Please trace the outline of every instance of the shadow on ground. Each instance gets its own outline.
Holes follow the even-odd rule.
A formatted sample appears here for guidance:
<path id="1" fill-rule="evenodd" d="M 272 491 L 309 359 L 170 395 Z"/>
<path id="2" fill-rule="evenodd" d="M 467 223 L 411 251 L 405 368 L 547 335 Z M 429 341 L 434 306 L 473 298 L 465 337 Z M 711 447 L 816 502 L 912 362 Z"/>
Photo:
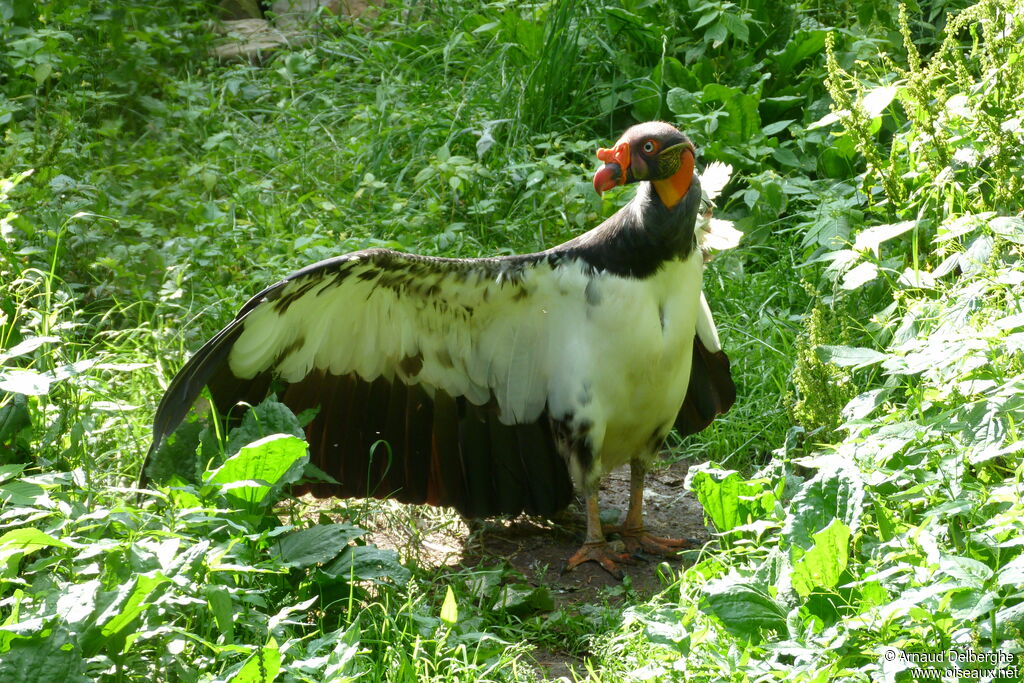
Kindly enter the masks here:
<path id="1" fill-rule="evenodd" d="M 390 548 L 426 567 L 490 568 L 505 563 L 523 575 L 523 582 L 548 588 L 554 601 L 554 609 L 576 612 L 584 605 L 622 602 L 622 584 L 594 563 L 586 563 L 569 572 L 563 571 L 567 559 L 581 546 L 586 522 L 579 502 L 553 520 L 532 517 L 467 523 L 452 514 L 427 507 L 404 506 L 392 501 L 346 501 L 350 509 L 366 504 L 366 516 L 358 523 L 371 532 L 367 540 L 382 548 Z M 682 487 L 689 464 L 681 462 L 648 473 L 645 494 L 645 520 L 648 529 L 657 536 L 696 539 L 701 546 L 710 537 L 703 521 L 703 510 L 693 495 Z M 622 567 L 629 578 L 631 599 L 651 597 L 665 587 L 658 570 L 664 558 L 650 557 Z M 573 680 L 571 669 L 582 679 L 587 678 L 581 661 L 567 652 L 536 650 L 532 655 L 538 667 L 549 679 L 563 677 Z M 600 494 L 602 512 L 625 514 L 629 495 L 629 468 L 622 468 L 603 478 Z M 678 559 L 667 560 L 676 568 L 695 559 L 698 551 L 687 551 Z M 323 508 L 326 501 L 307 500 L 312 506 Z"/>

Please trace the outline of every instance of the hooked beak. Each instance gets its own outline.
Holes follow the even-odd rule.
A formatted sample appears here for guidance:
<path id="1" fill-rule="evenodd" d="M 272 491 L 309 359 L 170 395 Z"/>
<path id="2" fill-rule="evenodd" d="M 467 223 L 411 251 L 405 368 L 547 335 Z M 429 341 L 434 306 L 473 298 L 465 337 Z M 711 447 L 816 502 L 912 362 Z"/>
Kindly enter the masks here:
<path id="1" fill-rule="evenodd" d="M 605 163 L 594 175 L 593 182 L 595 190 L 600 194 L 616 186 L 625 184 L 631 159 L 628 142 L 622 141 L 610 149 L 602 148 L 597 151 L 597 158 Z"/>

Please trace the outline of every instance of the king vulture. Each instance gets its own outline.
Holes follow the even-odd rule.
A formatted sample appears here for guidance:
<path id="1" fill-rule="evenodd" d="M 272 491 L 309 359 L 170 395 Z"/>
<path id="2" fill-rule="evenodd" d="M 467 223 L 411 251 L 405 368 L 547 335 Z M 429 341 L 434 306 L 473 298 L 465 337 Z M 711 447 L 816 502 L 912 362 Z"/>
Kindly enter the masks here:
<path id="1" fill-rule="evenodd" d="M 180 423 L 205 386 L 222 414 L 274 394 L 295 412 L 319 409 L 306 429 L 312 463 L 338 482 L 298 484 L 293 491 L 321 497 L 389 497 L 408 503 L 452 506 L 470 518 L 520 514 L 552 515 L 571 502 L 575 488 L 586 498 L 586 538 L 567 568 L 592 560 L 619 577 L 618 563 L 631 559 L 610 549 L 599 516 L 597 489 L 603 474 L 630 462 L 631 496 L 624 522 L 616 528 L 628 551 L 672 555 L 688 542 L 656 537 L 645 530 L 642 509 L 645 471 L 673 427 L 685 436 L 699 431 L 734 404 L 736 388 L 702 289 L 703 257 L 695 228 L 699 217 L 707 227 L 692 142 L 668 123 L 650 122 L 630 127 L 612 148 L 597 150 L 603 164 L 592 180 L 597 192 L 639 182 L 635 198 L 596 228 L 556 247 L 534 254 L 472 259 L 427 257 L 382 249 L 361 250 L 307 266 L 252 297 L 231 322 L 200 349 L 174 377 L 156 412 L 150 458 Z"/>

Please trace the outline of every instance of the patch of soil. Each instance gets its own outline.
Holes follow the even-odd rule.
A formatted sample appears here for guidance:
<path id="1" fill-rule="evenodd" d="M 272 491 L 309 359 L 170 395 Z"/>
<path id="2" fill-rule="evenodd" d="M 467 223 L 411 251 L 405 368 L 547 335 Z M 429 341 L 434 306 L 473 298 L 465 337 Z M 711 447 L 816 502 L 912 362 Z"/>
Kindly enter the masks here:
<path id="1" fill-rule="evenodd" d="M 476 536 L 477 543 L 464 544 L 461 564 L 468 567 L 504 560 L 536 584 L 548 586 L 556 594 L 556 606 L 594 600 L 601 589 L 620 585 L 619 581 L 593 562 L 586 563 L 569 572 L 563 572 L 567 559 L 580 547 L 584 537 L 585 523 L 582 505 L 577 503 L 554 521 L 522 516 L 506 523 L 488 522 Z M 679 463 L 647 474 L 645 494 L 645 525 L 656 536 L 695 539 L 702 544 L 709 537 L 703 521 L 703 510 L 692 494 L 682 487 L 688 464 Z M 621 519 L 629 504 L 629 468 L 620 468 L 603 479 L 599 496 L 603 514 L 618 511 Z M 623 571 L 630 576 L 632 589 L 649 596 L 663 587 L 657 575 L 657 567 L 665 558 L 648 557 L 637 560 L 637 564 L 622 564 Z M 678 566 L 679 560 L 668 560 Z"/>
<path id="2" fill-rule="evenodd" d="M 423 566 L 491 567 L 503 561 L 523 574 L 529 584 L 548 587 L 555 602 L 555 608 L 575 612 L 581 604 L 615 602 L 623 598 L 601 594 L 608 589 L 620 586 L 620 582 L 595 563 L 589 561 L 569 572 L 563 571 L 567 560 L 582 544 L 585 528 L 585 519 L 580 501 L 554 520 L 522 516 L 511 520 L 463 521 L 429 507 L 413 508 L 388 501 L 378 512 L 360 520 L 360 524 L 371 532 L 368 540 L 380 547 L 398 550 L 405 557 L 413 557 Z M 645 491 L 645 522 L 648 530 L 657 536 L 694 539 L 701 545 L 710 537 L 703 521 L 703 509 L 692 494 L 682 487 L 689 464 L 680 462 L 648 473 Z M 599 495 L 602 511 L 607 522 L 609 512 L 618 511 L 621 519 L 629 504 L 629 468 L 624 467 L 604 477 Z M 648 557 L 621 567 L 629 577 L 632 591 L 644 597 L 653 595 L 664 587 L 658 575 L 658 567 L 666 558 Z M 580 660 L 564 652 L 539 650 L 534 653 L 535 665 L 550 678 L 566 677 L 572 681 L 571 671 L 584 672 Z M 697 551 L 687 551 L 678 559 L 666 560 L 676 568 Z"/>

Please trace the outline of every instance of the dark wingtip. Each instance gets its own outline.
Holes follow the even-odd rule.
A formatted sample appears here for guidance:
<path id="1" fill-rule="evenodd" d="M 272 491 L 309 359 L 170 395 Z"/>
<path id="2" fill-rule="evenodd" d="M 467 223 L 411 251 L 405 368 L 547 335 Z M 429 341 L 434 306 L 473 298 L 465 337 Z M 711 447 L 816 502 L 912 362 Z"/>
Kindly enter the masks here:
<path id="1" fill-rule="evenodd" d="M 695 334 L 691 372 L 687 393 L 675 423 L 676 428 L 683 437 L 701 431 L 711 424 L 716 417 L 727 412 L 736 401 L 736 387 L 731 375 L 729 359 L 723 351 L 710 352 Z"/>

